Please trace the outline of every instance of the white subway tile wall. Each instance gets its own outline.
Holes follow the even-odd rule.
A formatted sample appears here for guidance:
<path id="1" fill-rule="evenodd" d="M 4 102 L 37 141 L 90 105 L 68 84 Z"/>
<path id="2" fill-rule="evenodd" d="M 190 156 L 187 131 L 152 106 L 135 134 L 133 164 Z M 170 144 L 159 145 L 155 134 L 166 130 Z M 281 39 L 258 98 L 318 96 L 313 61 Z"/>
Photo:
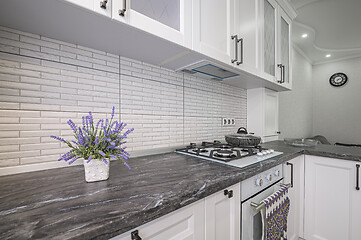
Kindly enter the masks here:
<path id="1" fill-rule="evenodd" d="M 67 146 L 48 137 L 55 134 L 68 139 L 72 139 L 72 132 L 66 122 L 72 118 L 77 125 L 81 123 L 81 117 L 91 110 L 97 119 L 109 117 L 112 106 L 116 106 L 116 119 L 127 123 L 129 128 L 136 128 L 127 141 L 128 151 L 132 153 L 159 148 L 176 148 L 192 142 L 223 140 L 224 135 L 235 132 L 239 126 L 246 126 L 246 90 L 226 85 L 218 81 L 206 80 L 179 73 L 160 67 L 108 53 L 0 26 L 0 167 L 34 164 L 55 161 L 66 151 Z M 221 127 L 221 117 L 236 118 L 236 126 Z"/>

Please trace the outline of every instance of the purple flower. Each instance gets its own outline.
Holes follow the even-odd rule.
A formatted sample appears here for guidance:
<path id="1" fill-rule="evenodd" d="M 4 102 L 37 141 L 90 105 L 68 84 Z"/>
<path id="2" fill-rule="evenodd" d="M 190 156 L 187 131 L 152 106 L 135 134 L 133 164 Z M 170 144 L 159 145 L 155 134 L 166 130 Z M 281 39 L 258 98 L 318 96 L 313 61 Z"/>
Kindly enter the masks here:
<path id="1" fill-rule="evenodd" d="M 104 152 L 100 150 L 97 152 L 104 157 L 106 156 Z"/>
<path id="2" fill-rule="evenodd" d="M 93 118 L 92 113 L 93 112 L 89 111 L 89 122 L 91 126 L 93 123 Z"/>
<path id="3" fill-rule="evenodd" d="M 95 145 L 97 145 L 99 141 L 99 136 L 97 136 L 93 143 Z"/>
<path id="4" fill-rule="evenodd" d="M 75 123 L 71 120 L 68 120 L 67 122 L 70 127 L 71 127 L 74 132 L 76 132 L 77 131 Z"/>
<path id="5" fill-rule="evenodd" d="M 70 161 L 67 163 L 70 165 L 78 159 L 80 157 L 75 157 Z"/>
<path id="6" fill-rule="evenodd" d="M 115 113 L 115 107 L 113 105 L 112 111 L 111 118 L 113 118 Z"/>
<path id="7" fill-rule="evenodd" d="M 102 158 L 103 162 L 107 164 L 108 164 L 108 161 L 106 159 Z"/>
<path id="8" fill-rule="evenodd" d="M 91 155 L 90 155 L 87 161 L 88 164 L 91 160 L 92 158 L 92 156 Z"/>
<path id="9" fill-rule="evenodd" d="M 113 155 L 109 155 L 111 158 L 115 159 L 119 158 L 117 156 Z"/>
<path id="10" fill-rule="evenodd" d="M 101 122 L 101 128 L 103 125 L 103 119 L 102 119 L 100 120 L 99 120 L 96 126 L 96 128 L 97 130 Z"/>
<path id="11" fill-rule="evenodd" d="M 83 129 L 84 127 L 85 129 L 86 124 L 85 123 L 85 119 L 86 119 L 84 115 L 82 118 Z"/>
<path id="12" fill-rule="evenodd" d="M 123 163 L 130 171 L 131 169 L 131 167 L 127 164 L 128 163 L 124 161 Z"/>
<path id="13" fill-rule="evenodd" d="M 116 122 L 113 122 L 110 128 L 112 129 L 114 126 L 114 125 L 118 126 L 118 121 L 114 121 Z M 114 131 L 115 133 L 115 128 Z"/>
<path id="14" fill-rule="evenodd" d="M 134 130 L 134 128 L 127 130 L 124 134 L 124 136 L 126 136 Z"/>
<path id="15" fill-rule="evenodd" d="M 73 140 L 70 142 L 72 142 L 77 145 L 79 146 L 79 143 L 78 143 Z"/>
<path id="16" fill-rule="evenodd" d="M 54 139 L 58 140 L 64 143 L 67 143 L 63 138 L 51 135 L 50 137 Z"/>
<path id="17" fill-rule="evenodd" d="M 116 147 L 111 145 L 109 146 L 107 146 L 106 149 L 116 149 Z"/>

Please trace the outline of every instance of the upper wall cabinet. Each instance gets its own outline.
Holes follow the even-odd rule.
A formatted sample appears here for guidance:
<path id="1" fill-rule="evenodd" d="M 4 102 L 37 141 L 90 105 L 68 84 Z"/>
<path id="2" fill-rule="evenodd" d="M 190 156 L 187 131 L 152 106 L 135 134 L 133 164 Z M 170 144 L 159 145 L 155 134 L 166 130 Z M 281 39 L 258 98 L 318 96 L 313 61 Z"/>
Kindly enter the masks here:
<path id="1" fill-rule="evenodd" d="M 279 5 L 275 0 L 261 0 L 260 4 L 262 24 L 261 25 L 261 47 L 263 54 L 261 58 L 261 64 L 263 67 L 264 78 L 276 83 L 281 84 L 290 89 L 292 88 L 291 67 L 291 43 L 290 39 L 291 29 L 291 19 Z"/>
<path id="2" fill-rule="evenodd" d="M 235 0 L 225 0 L 221 1 L 217 0 L 193 0 L 193 49 L 203 54 L 216 59 L 227 64 L 236 63 L 236 58 L 234 55 L 234 48 L 235 44 L 238 44 L 236 35 L 234 35 L 234 16 Z"/>
<path id="3" fill-rule="evenodd" d="M 185 0 L 169 0 L 165 1 L 161 0 L 113 0 L 113 8 L 112 15 L 113 19 L 126 23 L 134 27 L 145 31 L 183 46 L 191 48 L 191 32 L 192 26 L 191 7 L 191 1 Z"/>
<path id="4" fill-rule="evenodd" d="M 98 13 L 105 16 L 110 17 L 111 17 L 112 9 L 112 1 L 114 0 L 64 0 L 66 1 L 74 4 L 88 9 Z"/>

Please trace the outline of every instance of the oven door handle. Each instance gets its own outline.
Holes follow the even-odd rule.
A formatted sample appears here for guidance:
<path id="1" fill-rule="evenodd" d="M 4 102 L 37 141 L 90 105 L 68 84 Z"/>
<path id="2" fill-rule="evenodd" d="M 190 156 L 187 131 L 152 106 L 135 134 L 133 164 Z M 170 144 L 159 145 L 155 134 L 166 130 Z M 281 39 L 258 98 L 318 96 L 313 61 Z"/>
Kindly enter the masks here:
<path id="1" fill-rule="evenodd" d="M 250 205 L 255 208 L 253 209 L 257 212 L 266 207 L 265 203 L 264 202 L 260 203 L 257 203 L 251 202 Z M 292 185 L 290 184 L 282 184 L 281 182 L 280 186 L 283 187 L 288 188 L 286 189 L 292 188 Z"/>

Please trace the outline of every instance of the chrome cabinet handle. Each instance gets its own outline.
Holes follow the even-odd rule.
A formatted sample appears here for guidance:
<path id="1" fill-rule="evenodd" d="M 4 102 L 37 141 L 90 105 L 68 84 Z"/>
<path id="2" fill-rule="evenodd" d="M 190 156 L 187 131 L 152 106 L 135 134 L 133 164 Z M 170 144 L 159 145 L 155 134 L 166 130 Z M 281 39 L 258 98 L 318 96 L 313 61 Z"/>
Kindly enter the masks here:
<path id="1" fill-rule="evenodd" d="M 106 9 L 106 7 L 108 0 L 102 0 L 104 1 L 100 1 L 100 8 L 105 9 Z"/>
<path id="2" fill-rule="evenodd" d="M 294 185 L 294 183 L 293 185 L 294 171 L 293 164 L 288 162 L 287 161 L 286 165 L 290 165 L 291 167 L 291 184 L 290 185 L 292 189 Z"/>
<path id="3" fill-rule="evenodd" d="M 125 16 L 126 8 L 126 0 L 123 0 L 123 9 L 120 9 L 119 11 L 119 15 L 124 17 Z"/>
<path id="4" fill-rule="evenodd" d="M 232 37 L 231 35 L 231 39 L 236 41 L 234 41 L 235 43 L 235 59 L 231 59 L 231 63 L 234 63 L 238 61 L 238 40 L 239 42 L 238 37 L 237 35 L 233 35 Z"/>
<path id="5" fill-rule="evenodd" d="M 241 43 L 241 60 L 237 62 L 237 65 L 243 64 L 243 38 L 242 38 L 237 41 Z"/>
<path id="6" fill-rule="evenodd" d="M 358 164 L 356 164 L 356 190 L 360 191 L 358 190 L 360 190 L 359 181 L 359 173 L 360 165 Z"/>
<path id="7" fill-rule="evenodd" d="M 281 64 L 277 64 L 277 67 L 279 67 L 281 71 L 281 78 L 282 79 L 278 80 L 278 83 L 283 83 L 283 73 L 282 69 L 283 65 Z"/>
<path id="8" fill-rule="evenodd" d="M 283 75 L 282 83 L 285 83 L 285 65 L 282 65 L 282 77 Z"/>

